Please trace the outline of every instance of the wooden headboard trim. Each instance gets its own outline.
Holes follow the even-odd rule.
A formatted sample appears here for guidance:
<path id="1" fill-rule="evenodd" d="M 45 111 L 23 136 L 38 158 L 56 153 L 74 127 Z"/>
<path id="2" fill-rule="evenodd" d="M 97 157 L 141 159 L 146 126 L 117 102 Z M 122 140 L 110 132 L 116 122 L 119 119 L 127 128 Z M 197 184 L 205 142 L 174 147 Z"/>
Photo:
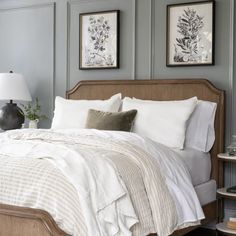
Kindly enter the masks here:
<path id="1" fill-rule="evenodd" d="M 144 80 L 83 80 L 79 82 L 71 89 L 67 91 L 66 92 L 66 97 L 67 99 L 71 99 L 71 95 L 73 95 L 79 88 L 84 86 L 99 85 L 143 85 L 150 84 L 148 85 L 167 84 L 172 84 L 170 85 L 179 84 L 204 84 L 213 92 L 221 96 L 221 94 L 225 92 L 224 91 L 217 88 L 209 81 L 207 79 L 198 78 L 194 79 L 164 79 Z M 222 102 L 224 103 L 223 99 Z"/>
<path id="2" fill-rule="evenodd" d="M 222 163 L 218 162 L 217 154 L 224 151 L 224 137 L 225 115 L 225 100 L 224 91 L 216 88 L 212 83 L 205 79 L 157 79 L 153 80 L 99 80 L 81 81 L 72 89 L 66 92 L 66 99 L 106 99 L 115 93 L 120 92 L 125 96 L 132 96 L 143 99 L 164 100 L 185 99 L 196 95 L 199 99 L 212 101 L 217 103 L 217 109 L 215 123 L 215 131 L 216 137 L 214 145 L 211 151 L 212 165 L 212 169 L 211 178 L 215 179 L 219 187 L 223 186 L 223 168 Z"/>

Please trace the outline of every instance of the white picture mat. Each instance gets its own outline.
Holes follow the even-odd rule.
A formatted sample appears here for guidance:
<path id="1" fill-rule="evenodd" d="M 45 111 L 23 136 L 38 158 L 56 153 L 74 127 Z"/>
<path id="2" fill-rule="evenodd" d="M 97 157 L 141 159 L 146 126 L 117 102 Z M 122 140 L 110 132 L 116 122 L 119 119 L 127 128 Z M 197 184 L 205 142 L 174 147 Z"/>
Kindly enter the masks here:
<path id="1" fill-rule="evenodd" d="M 104 17 L 104 20 L 108 21 L 109 27 L 110 25 L 109 37 L 106 41 L 105 46 L 105 50 L 103 54 L 104 55 L 112 55 L 112 57 L 114 61 L 113 67 L 117 66 L 117 42 L 118 38 L 117 33 L 117 12 L 104 12 L 100 13 L 94 13 L 83 15 L 81 19 L 82 20 L 81 25 L 82 29 L 81 30 L 81 49 L 80 47 L 81 53 L 81 66 L 85 68 L 87 67 L 91 67 L 86 63 L 86 56 L 87 58 L 89 52 L 93 52 L 94 50 L 94 46 L 89 33 L 88 28 L 90 27 L 90 23 L 89 19 L 91 16 L 97 19 L 102 16 Z M 107 67 L 107 65 L 98 65 L 96 66 L 103 67 Z"/>
<path id="2" fill-rule="evenodd" d="M 204 25 L 201 31 L 200 32 L 201 40 L 198 45 L 199 54 L 201 54 L 203 58 L 202 60 L 197 63 L 209 63 L 213 62 L 212 61 L 213 36 L 213 21 L 212 23 L 213 8 L 212 3 L 198 3 L 200 4 L 186 5 L 185 5 L 170 7 L 169 12 L 169 46 L 168 44 L 169 49 L 169 53 L 168 57 L 170 65 L 171 64 L 186 64 L 186 62 L 179 62 L 175 62 L 173 59 L 175 54 L 175 50 L 176 38 L 181 38 L 182 36 L 178 31 L 177 24 L 178 18 L 183 14 L 184 10 L 187 10 L 188 8 L 196 10 L 197 14 L 204 17 L 203 19 Z M 197 62 L 187 62 L 188 63 L 195 63 Z M 207 55 L 207 58 L 204 56 Z"/>

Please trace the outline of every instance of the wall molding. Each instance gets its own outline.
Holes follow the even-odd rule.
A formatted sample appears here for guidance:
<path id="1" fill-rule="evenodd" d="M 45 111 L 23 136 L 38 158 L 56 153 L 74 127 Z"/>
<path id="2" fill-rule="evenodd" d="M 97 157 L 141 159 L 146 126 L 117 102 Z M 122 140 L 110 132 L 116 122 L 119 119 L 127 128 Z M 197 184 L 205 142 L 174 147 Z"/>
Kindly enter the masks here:
<path id="1" fill-rule="evenodd" d="M 149 77 L 150 79 L 154 79 L 154 73 L 155 55 L 155 0 L 151 0 L 150 9 L 150 23 L 151 21 L 150 28 L 150 60 Z"/>
<path id="2" fill-rule="evenodd" d="M 53 77 L 52 75 L 52 109 L 54 109 L 55 91 L 55 83 L 56 77 L 55 79 L 56 71 L 56 2 L 52 2 L 48 3 L 38 4 L 34 4 L 26 5 L 26 4 L 18 6 L 8 7 L 4 8 L 0 8 L 0 13 L 9 11 L 28 10 L 36 9 L 41 8 L 52 7 L 53 9 L 53 60 L 52 65 L 53 63 L 52 73 Z M 51 112 L 53 112 L 52 110 Z"/>
<path id="3" fill-rule="evenodd" d="M 11 11 L 23 9 L 35 9 L 40 8 L 47 7 L 51 6 L 49 7 L 55 6 L 56 2 L 51 2 L 49 3 L 37 4 L 33 4 L 27 5 L 27 4 L 16 6 L 10 7 L 0 8 L 0 12 L 7 11 Z"/>
<path id="4" fill-rule="evenodd" d="M 67 62 L 66 69 L 66 88 L 68 91 L 71 87 L 70 83 L 71 79 L 70 66 L 70 51 L 71 47 L 70 43 L 71 35 L 71 15 L 72 5 L 76 5 L 87 4 L 97 2 L 93 0 L 88 1 L 82 0 L 69 0 L 67 3 L 67 51 L 66 56 L 67 54 L 66 64 Z M 137 0 L 132 0 L 132 5 L 133 25 L 132 44 L 132 66 L 131 77 L 133 80 L 136 79 L 136 33 L 137 23 L 136 25 L 137 19 Z M 100 2 L 111 2 L 108 0 L 100 0 Z M 122 45 L 120 45 L 120 53 L 122 53 Z"/>
<path id="5" fill-rule="evenodd" d="M 137 7 L 136 0 L 134 0 L 132 1 L 133 9 L 132 7 L 133 11 L 133 30 L 134 28 L 132 37 L 133 45 L 133 53 L 132 58 L 133 56 L 132 75 L 132 79 L 135 80 L 136 78 L 136 31 L 137 23 L 136 25 L 137 19 Z"/>
<path id="6" fill-rule="evenodd" d="M 66 23 L 67 27 L 67 36 L 66 38 L 67 42 L 66 44 L 67 46 L 66 51 L 67 49 L 66 56 L 67 54 L 66 63 L 66 90 L 67 92 L 70 88 L 70 41 L 71 25 L 71 2 L 67 2 L 67 25 Z"/>
<path id="7" fill-rule="evenodd" d="M 232 124 L 233 117 L 234 103 L 234 90 L 233 92 L 234 84 L 234 0 L 230 0 L 230 22 L 229 29 L 230 27 L 229 34 L 230 34 L 229 37 L 229 78 L 230 96 L 231 103 L 230 118 L 230 124 Z M 231 139 L 232 137 L 231 129 L 230 128 L 229 135 L 229 140 L 232 141 Z"/>
<path id="8" fill-rule="evenodd" d="M 55 2 L 51 3 L 53 4 L 53 85 L 52 98 L 53 96 L 52 107 L 54 111 L 55 105 L 55 91 L 56 87 L 55 89 L 56 79 L 56 4 Z"/>
<path id="9" fill-rule="evenodd" d="M 229 34 L 229 92 L 230 102 L 229 121 L 230 125 L 233 126 L 233 122 L 234 106 L 235 106 L 234 101 L 234 56 L 234 17 L 235 19 L 234 12 L 234 0 L 230 0 L 230 22 L 229 29 L 230 27 Z M 233 174 L 235 167 L 231 162 L 229 168 L 230 174 L 229 183 L 226 184 L 232 185 L 234 176 Z M 229 139 L 231 143 L 232 141 L 232 127 L 229 128 L 228 137 L 228 141 Z"/>

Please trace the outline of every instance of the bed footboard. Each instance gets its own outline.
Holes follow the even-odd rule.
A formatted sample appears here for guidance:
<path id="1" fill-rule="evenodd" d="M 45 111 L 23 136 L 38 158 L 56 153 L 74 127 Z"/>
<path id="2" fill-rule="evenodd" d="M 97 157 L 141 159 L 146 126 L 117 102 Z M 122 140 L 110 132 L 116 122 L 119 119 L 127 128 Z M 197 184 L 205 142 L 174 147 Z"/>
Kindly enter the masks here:
<path id="1" fill-rule="evenodd" d="M 45 211 L 36 209 L 5 205 L 6 204 L 0 204 L 0 235 L 6 235 L 17 236 L 21 235 L 34 236 L 69 236 L 65 232 L 60 229 L 50 215 L 50 214 Z"/>
<path id="2" fill-rule="evenodd" d="M 50 214 L 45 211 L 37 209 L 27 208 L 15 206 L 11 206 L 3 204 L 0 204 L 0 235 L 6 235 L 17 236 L 21 235 L 30 236 L 70 236 L 59 228 L 53 219 Z M 203 208 L 206 219 L 202 221 L 203 225 L 208 223 L 216 219 L 216 202 L 212 202 L 204 206 Z M 197 225 L 193 227 L 189 227 L 185 229 L 181 230 L 175 232 L 172 236 L 180 236 L 185 234 L 189 232 L 198 227 Z M 156 234 L 153 234 L 149 236 L 156 236 Z"/>

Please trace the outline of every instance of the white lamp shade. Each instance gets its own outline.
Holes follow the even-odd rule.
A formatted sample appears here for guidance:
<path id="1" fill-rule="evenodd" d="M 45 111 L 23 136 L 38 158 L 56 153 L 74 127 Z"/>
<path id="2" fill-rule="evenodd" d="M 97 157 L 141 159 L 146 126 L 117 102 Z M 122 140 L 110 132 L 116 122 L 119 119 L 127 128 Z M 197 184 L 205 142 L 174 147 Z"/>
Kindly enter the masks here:
<path id="1" fill-rule="evenodd" d="M 14 100 L 27 101 L 31 101 L 32 99 L 25 80 L 21 74 L 13 73 L 0 73 L 0 100 Z"/>

